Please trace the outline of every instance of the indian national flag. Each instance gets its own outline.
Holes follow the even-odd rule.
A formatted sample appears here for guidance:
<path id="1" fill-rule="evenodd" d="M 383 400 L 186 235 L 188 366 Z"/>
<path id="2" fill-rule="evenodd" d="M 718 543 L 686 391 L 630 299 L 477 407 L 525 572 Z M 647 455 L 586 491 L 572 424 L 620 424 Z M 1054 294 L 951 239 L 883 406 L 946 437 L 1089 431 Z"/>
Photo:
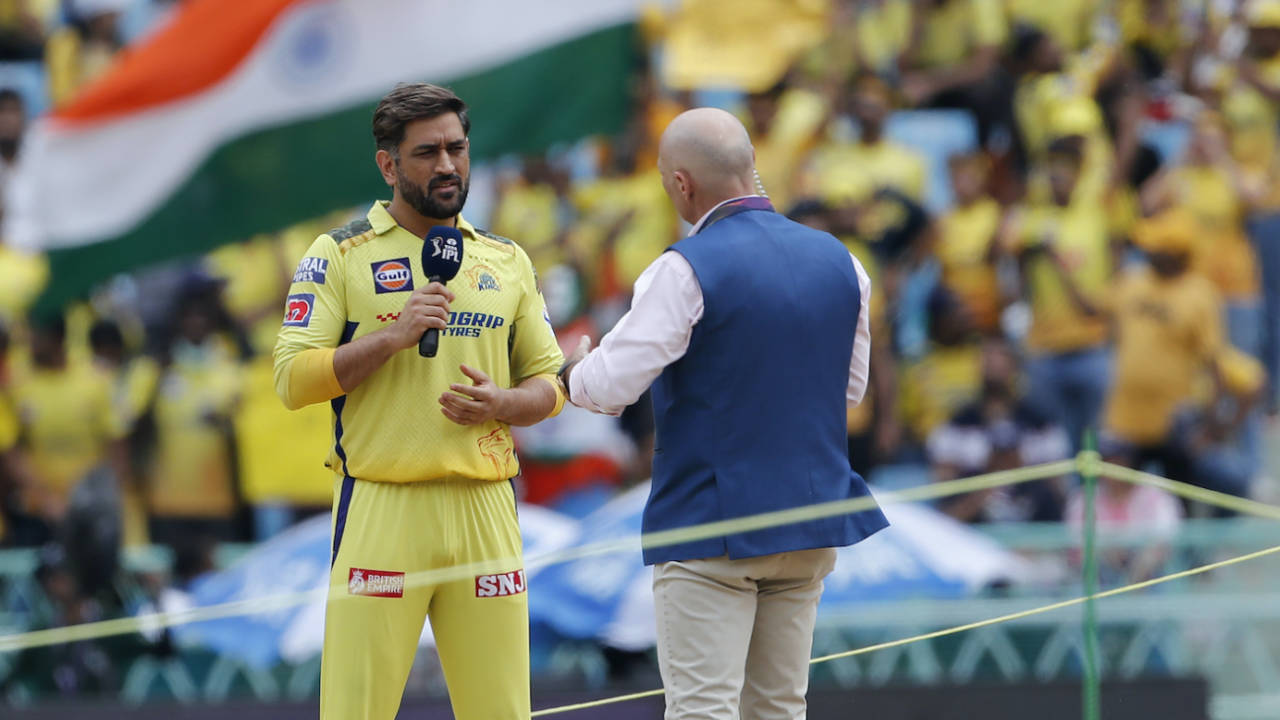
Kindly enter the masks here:
<path id="1" fill-rule="evenodd" d="M 168 24 L 141 45 L 126 52 L 108 73 L 71 103 L 37 122 L 24 145 L 20 167 L 6 201 L 5 235 L 14 245 L 48 251 L 52 265 L 46 304 L 83 294 L 96 280 L 155 261 L 199 252 L 388 193 L 372 162 L 371 115 L 377 100 L 398 81 L 426 81 L 450 85 L 471 105 L 473 158 L 543 150 L 553 143 L 620 129 L 629 115 L 627 77 L 636 53 L 632 32 L 642 0 L 188 0 Z"/>

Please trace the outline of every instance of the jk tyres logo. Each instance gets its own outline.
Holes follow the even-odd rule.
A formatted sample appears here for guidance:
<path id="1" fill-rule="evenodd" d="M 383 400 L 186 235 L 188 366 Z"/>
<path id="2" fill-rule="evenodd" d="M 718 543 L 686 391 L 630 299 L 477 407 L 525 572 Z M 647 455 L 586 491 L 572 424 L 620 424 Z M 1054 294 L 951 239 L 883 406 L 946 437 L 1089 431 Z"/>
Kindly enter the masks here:
<path id="1" fill-rule="evenodd" d="M 414 289 L 412 272 L 408 257 L 371 263 L 372 274 L 376 293 L 409 292 Z"/>

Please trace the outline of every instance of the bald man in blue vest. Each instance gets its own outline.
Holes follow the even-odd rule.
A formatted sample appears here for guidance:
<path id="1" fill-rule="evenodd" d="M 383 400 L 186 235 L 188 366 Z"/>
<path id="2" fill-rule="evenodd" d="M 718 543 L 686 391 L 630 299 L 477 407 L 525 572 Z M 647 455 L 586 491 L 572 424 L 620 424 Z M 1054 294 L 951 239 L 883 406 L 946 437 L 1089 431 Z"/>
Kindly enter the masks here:
<path id="1" fill-rule="evenodd" d="M 618 414 L 652 385 L 656 430 L 652 486 L 642 523 L 646 533 L 868 495 L 867 486 L 847 464 L 846 410 L 861 401 L 867 385 L 870 339 L 868 311 L 870 282 L 861 264 L 833 237 L 784 218 L 754 188 L 754 151 L 746 130 L 730 113 L 703 107 L 679 115 L 665 131 L 660 144 L 658 165 L 666 193 L 693 230 L 653 263 L 636 282 L 631 309 L 591 352 L 585 337 L 560 373 L 574 403 L 597 413 Z M 805 717 L 809 657 L 823 578 L 834 568 L 837 547 L 856 543 L 888 525 L 878 507 L 864 512 L 644 550 L 645 563 L 653 565 L 659 666 L 666 687 L 666 720 L 794 720 Z"/>

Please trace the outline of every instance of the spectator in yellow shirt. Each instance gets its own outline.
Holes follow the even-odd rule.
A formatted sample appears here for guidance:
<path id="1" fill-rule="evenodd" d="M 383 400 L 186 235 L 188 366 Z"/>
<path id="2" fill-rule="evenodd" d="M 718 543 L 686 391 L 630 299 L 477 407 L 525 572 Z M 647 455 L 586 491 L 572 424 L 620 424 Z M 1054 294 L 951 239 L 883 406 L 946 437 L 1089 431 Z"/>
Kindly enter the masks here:
<path id="1" fill-rule="evenodd" d="M 900 192 L 918 204 L 924 201 L 926 178 L 925 160 L 919 153 L 886 137 L 884 129 L 893 105 L 889 87 L 874 75 L 860 75 L 851 85 L 847 103 L 848 114 L 856 123 L 860 134 L 855 142 L 829 142 L 817 148 L 808 161 L 806 188 L 813 195 L 829 194 L 831 188 L 846 186 L 855 181 L 848 176 L 854 172 L 867 179 L 875 190 L 889 188 Z"/>
<path id="2" fill-rule="evenodd" d="M 794 204 L 804 161 L 816 143 L 829 118 L 831 105 L 822 96 L 808 89 L 790 87 L 784 82 L 780 82 L 771 89 L 747 95 L 744 124 L 749 130 L 756 152 L 756 169 L 764 189 L 776 207 L 786 209 Z"/>
<path id="3" fill-rule="evenodd" d="M 139 451 L 137 440 L 139 422 L 147 412 L 154 396 L 160 370 L 153 358 L 143 355 L 131 356 L 119 324 L 111 320 L 99 320 L 89 329 L 89 342 L 95 366 L 110 382 L 112 403 L 122 434 L 126 437 L 131 455 Z M 145 506 L 140 487 L 132 483 L 121 487 L 122 527 L 122 539 L 126 547 L 145 545 L 148 541 Z"/>
<path id="4" fill-rule="evenodd" d="M 1107 405 L 1105 426 L 1110 437 L 1130 447 L 1130 463 L 1137 468 L 1154 461 L 1168 477 L 1239 494 L 1245 492 L 1248 480 L 1217 471 L 1206 474 L 1195 470 L 1195 457 L 1216 443 L 1229 440 L 1245 420 L 1251 396 L 1261 387 L 1261 373 L 1235 369 L 1248 357 L 1233 351 L 1223 340 L 1221 302 L 1212 282 L 1192 271 L 1196 227 L 1194 219 L 1184 210 L 1169 210 L 1139 224 L 1134 231 L 1134 242 L 1147 254 L 1148 266 L 1129 271 L 1119 282 L 1114 294 L 1116 333 L 1116 377 Z M 1212 413 L 1196 412 L 1205 403 L 1197 395 L 1198 380 L 1207 375 L 1217 377 L 1219 386 L 1238 398 L 1236 418 L 1230 422 L 1211 421 Z"/>
<path id="5" fill-rule="evenodd" d="M 72 99 L 81 88 L 104 72 L 112 63 L 124 44 L 120 26 L 121 15 L 131 4 L 129 0 L 74 0 L 70 4 L 72 23 L 51 35 L 46 46 L 45 57 L 50 99 L 55 106 L 61 105 Z"/>
<path id="6" fill-rule="evenodd" d="M 96 468 L 109 464 L 118 482 L 129 482 L 130 476 L 122 426 L 112 404 L 110 381 L 91 364 L 68 361 L 65 342 L 66 326 L 61 316 L 37 320 L 32 329 L 30 371 L 15 380 L 12 396 L 19 423 L 19 441 L 8 467 L 17 484 L 18 500 L 12 523 L 15 543 L 34 546 L 51 540 L 66 517 L 73 490 Z"/>
<path id="7" fill-rule="evenodd" d="M 492 220 L 492 230 L 501 236 L 522 238 L 522 244 L 539 275 L 544 274 L 551 268 L 568 260 L 563 251 L 564 235 L 571 211 L 568 199 L 568 178 L 564 171 L 551 165 L 545 156 L 528 156 L 522 162 L 519 175 L 501 185 Z"/>
<path id="8" fill-rule="evenodd" d="M 998 245 L 996 239 L 1003 213 L 997 202 L 986 191 L 989 163 L 985 155 L 978 153 L 953 155 L 948 162 L 956 205 L 938 220 L 936 234 L 936 255 L 941 266 L 942 284 L 959 298 L 971 314 L 979 330 L 985 334 L 993 334 L 999 330 L 1000 315 L 1003 304 L 996 271 Z"/>
<path id="9" fill-rule="evenodd" d="M 662 187 L 656 166 L 644 168 L 636 165 L 637 137 L 625 134 L 612 147 L 612 157 L 603 176 L 573 188 L 570 197 L 579 217 L 569 236 L 568 244 L 576 260 L 586 269 L 586 276 L 596 282 L 590 291 L 594 301 L 616 301 L 629 296 L 630 290 L 644 268 L 678 238 L 678 225 Z"/>
<path id="10" fill-rule="evenodd" d="M 1192 269 L 1211 280 L 1225 304 L 1227 332 L 1231 345 L 1255 356 L 1261 357 L 1262 322 L 1258 260 L 1245 228 L 1247 189 L 1242 187 L 1242 173 L 1228 151 L 1226 130 L 1216 112 L 1204 112 L 1197 119 L 1184 161 L 1150 181 L 1142 190 L 1143 204 L 1150 213 L 1177 207 L 1189 211 L 1198 231 L 1193 253 Z"/>
<path id="11" fill-rule="evenodd" d="M 996 127 L 1012 127 L 1012 81 L 999 65 L 1000 53 L 1008 32 L 1004 9 L 999 0 L 922 0 L 910 3 L 913 11 L 911 43 L 901 59 L 902 89 L 909 103 L 918 106 L 959 108 L 970 112 L 977 122 L 980 145 L 986 145 Z"/>
<path id="12" fill-rule="evenodd" d="M 1111 249 L 1105 212 L 1093 198 L 1083 198 L 1076 192 L 1083 165 L 1085 138 L 1070 135 L 1051 142 L 1048 149 L 1047 176 L 1050 193 L 1049 202 L 1034 202 L 1013 216 L 1003 232 L 1005 249 L 1019 259 L 1024 295 L 1030 306 L 1032 318 L 1026 341 L 1029 354 L 1027 372 L 1034 401 L 1051 414 L 1067 431 L 1075 448 L 1079 449 L 1085 429 L 1095 424 L 1103 405 L 1110 377 L 1109 328 L 1102 304 L 1111 279 Z"/>
<path id="13" fill-rule="evenodd" d="M 222 540 L 240 539 L 235 519 L 241 504 L 235 471 L 232 420 L 241 396 L 242 375 L 234 349 L 217 334 L 226 315 L 218 299 L 218 288 L 206 279 L 188 279 L 188 286 L 180 296 L 176 313 L 175 334 L 167 350 L 167 361 L 160 375 L 154 402 L 155 443 L 145 493 L 150 519 L 151 541 L 181 547 L 186 543 L 207 538 Z"/>

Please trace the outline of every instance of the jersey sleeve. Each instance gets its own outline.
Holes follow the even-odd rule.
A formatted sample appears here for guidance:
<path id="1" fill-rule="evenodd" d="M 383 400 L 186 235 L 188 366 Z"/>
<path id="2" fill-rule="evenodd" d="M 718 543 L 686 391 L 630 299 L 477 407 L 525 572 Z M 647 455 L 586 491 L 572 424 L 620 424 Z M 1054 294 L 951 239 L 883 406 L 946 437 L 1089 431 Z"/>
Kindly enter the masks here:
<path id="1" fill-rule="evenodd" d="M 531 262 L 523 250 L 517 249 L 520 265 L 519 269 L 522 294 L 516 314 L 510 353 L 511 377 L 514 386 L 527 379 L 540 375 L 554 376 L 565 361 L 553 331 Z"/>
<path id="2" fill-rule="evenodd" d="M 343 394 L 333 368 L 333 355 L 340 342 L 348 318 L 345 287 L 344 257 L 337 244 L 328 234 L 317 237 L 298 264 L 286 300 L 282 325 L 274 351 L 274 374 L 276 391 L 286 406 L 293 409 L 328 400 Z"/>

